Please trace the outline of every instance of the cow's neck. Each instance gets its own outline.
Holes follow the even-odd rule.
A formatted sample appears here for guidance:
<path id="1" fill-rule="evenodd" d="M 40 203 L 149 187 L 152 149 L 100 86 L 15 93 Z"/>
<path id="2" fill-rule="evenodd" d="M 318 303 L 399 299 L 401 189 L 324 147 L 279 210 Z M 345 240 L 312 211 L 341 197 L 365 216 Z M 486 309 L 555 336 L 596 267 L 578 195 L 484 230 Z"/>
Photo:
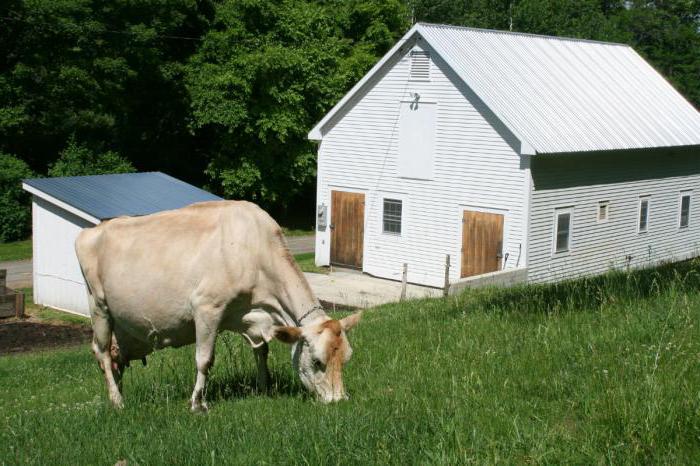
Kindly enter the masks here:
<path id="1" fill-rule="evenodd" d="M 279 277 L 278 283 L 281 283 L 281 287 L 276 294 L 276 298 L 283 311 L 292 322 L 297 326 L 307 325 L 317 320 L 327 317 L 317 298 L 315 296 L 306 278 L 294 263 L 279 268 L 284 275 Z"/>

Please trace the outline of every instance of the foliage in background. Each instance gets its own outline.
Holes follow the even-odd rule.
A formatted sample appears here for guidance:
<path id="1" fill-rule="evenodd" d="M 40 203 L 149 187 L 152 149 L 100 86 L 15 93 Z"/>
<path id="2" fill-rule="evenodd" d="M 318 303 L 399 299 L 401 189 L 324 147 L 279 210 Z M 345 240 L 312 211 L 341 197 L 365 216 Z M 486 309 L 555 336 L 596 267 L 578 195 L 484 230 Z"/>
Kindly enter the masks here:
<path id="1" fill-rule="evenodd" d="M 67 164 L 57 159 L 73 138 L 90 154 L 120 154 L 137 170 L 160 170 L 228 197 L 246 198 L 289 218 L 303 211 L 312 226 L 316 145 L 306 140 L 306 133 L 416 20 L 622 42 L 632 45 L 675 85 L 696 107 L 700 104 L 700 4 L 697 0 L 309 0 L 123 0 L 6 0 L 0 4 L 0 152 L 15 155 L 41 176 Z"/>
<path id="2" fill-rule="evenodd" d="M 306 140 L 306 133 L 342 95 L 395 41 L 408 25 L 403 16 L 403 5 L 398 1 L 363 0 L 311 1 L 230 0 L 218 3 L 211 28 L 187 67 L 186 82 L 192 101 L 191 125 L 194 132 L 210 142 L 206 172 L 214 189 L 225 197 L 250 199 L 266 206 L 285 205 L 306 189 L 311 189 L 315 178 L 315 144 Z"/>
<path id="3" fill-rule="evenodd" d="M 58 160 L 48 168 L 48 175 L 52 177 L 94 175 L 102 174 L 125 173 L 136 171 L 129 161 L 113 151 L 109 151 L 101 153 L 95 153 L 87 147 L 76 142 L 75 138 L 71 138 L 66 148 L 61 152 Z"/>
<path id="4" fill-rule="evenodd" d="M 14 156 L 0 152 L 0 242 L 14 241 L 26 238 L 30 232 L 31 214 L 29 194 L 24 191 L 21 186 L 22 179 L 31 178 L 34 174 L 25 162 Z"/>
<path id="5" fill-rule="evenodd" d="M 186 127 L 189 104 L 182 77 L 184 63 L 197 47 L 199 36 L 206 27 L 206 15 L 211 3 L 192 0 L 103 1 L 99 0 L 6 0 L 0 4 L 0 150 L 20 156 L 35 171 L 44 174 L 73 136 L 95 154 L 112 150 L 124 155 L 140 170 L 156 168 L 196 180 L 203 167 L 193 156 L 194 142 Z"/>

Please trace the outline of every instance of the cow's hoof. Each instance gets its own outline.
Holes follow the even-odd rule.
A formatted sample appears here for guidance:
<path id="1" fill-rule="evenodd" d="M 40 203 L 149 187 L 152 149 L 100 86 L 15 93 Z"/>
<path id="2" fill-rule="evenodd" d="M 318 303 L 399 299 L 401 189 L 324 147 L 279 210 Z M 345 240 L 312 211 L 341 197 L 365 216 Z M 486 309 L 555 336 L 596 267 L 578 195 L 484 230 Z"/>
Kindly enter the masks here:
<path id="1" fill-rule="evenodd" d="M 201 414 L 206 414 L 208 411 L 208 407 L 206 403 L 204 402 L 199 402 L 195 403 L 193 402 L 191 406 L 191 411 L 192 413 Z"/>
<path id="2" fill-rule="evenodd" d="M 114 396 L 110 397 L 110 399 L 112 406 L 116 409 L 120 410 L 124 408 L 124 404 L 123 400 L 121 396 Z"/>

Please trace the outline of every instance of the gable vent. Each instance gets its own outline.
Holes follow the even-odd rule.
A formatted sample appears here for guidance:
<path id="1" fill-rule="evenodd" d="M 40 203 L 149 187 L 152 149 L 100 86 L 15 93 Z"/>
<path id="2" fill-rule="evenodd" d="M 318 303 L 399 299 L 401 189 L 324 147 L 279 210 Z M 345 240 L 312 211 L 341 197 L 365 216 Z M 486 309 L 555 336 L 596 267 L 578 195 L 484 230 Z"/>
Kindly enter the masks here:
<path id="1" fill-rule="evenodd" d="M 421 51 L 412 51 L 410 55 L 411 59 L 410 72 L 410 79 L 417 80 L 430 80 L 430 56 L 429 52 Z"/>

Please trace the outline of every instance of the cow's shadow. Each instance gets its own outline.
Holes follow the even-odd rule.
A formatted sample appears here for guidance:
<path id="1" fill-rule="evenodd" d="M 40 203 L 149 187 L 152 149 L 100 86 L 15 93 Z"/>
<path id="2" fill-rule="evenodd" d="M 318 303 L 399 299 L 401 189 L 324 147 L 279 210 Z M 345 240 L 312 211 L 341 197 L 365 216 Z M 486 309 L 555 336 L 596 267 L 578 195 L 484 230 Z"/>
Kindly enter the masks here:
<path id="1" fill-rule="evenodd" d="M 207 400 L 214 401 L 231 399 L 246 398 L 254 396 L 265 396 L 273 398 L 280 397 L 308 397 L 308 391 L 303 387 L 299 381 L 295 380 L 288 374 L 271 371 L 269 384 L 266 390 L 257 388 L 255 373 L 238 373 L 222 375 L 213 378 L 208 381 L 205 396 Z"/>

